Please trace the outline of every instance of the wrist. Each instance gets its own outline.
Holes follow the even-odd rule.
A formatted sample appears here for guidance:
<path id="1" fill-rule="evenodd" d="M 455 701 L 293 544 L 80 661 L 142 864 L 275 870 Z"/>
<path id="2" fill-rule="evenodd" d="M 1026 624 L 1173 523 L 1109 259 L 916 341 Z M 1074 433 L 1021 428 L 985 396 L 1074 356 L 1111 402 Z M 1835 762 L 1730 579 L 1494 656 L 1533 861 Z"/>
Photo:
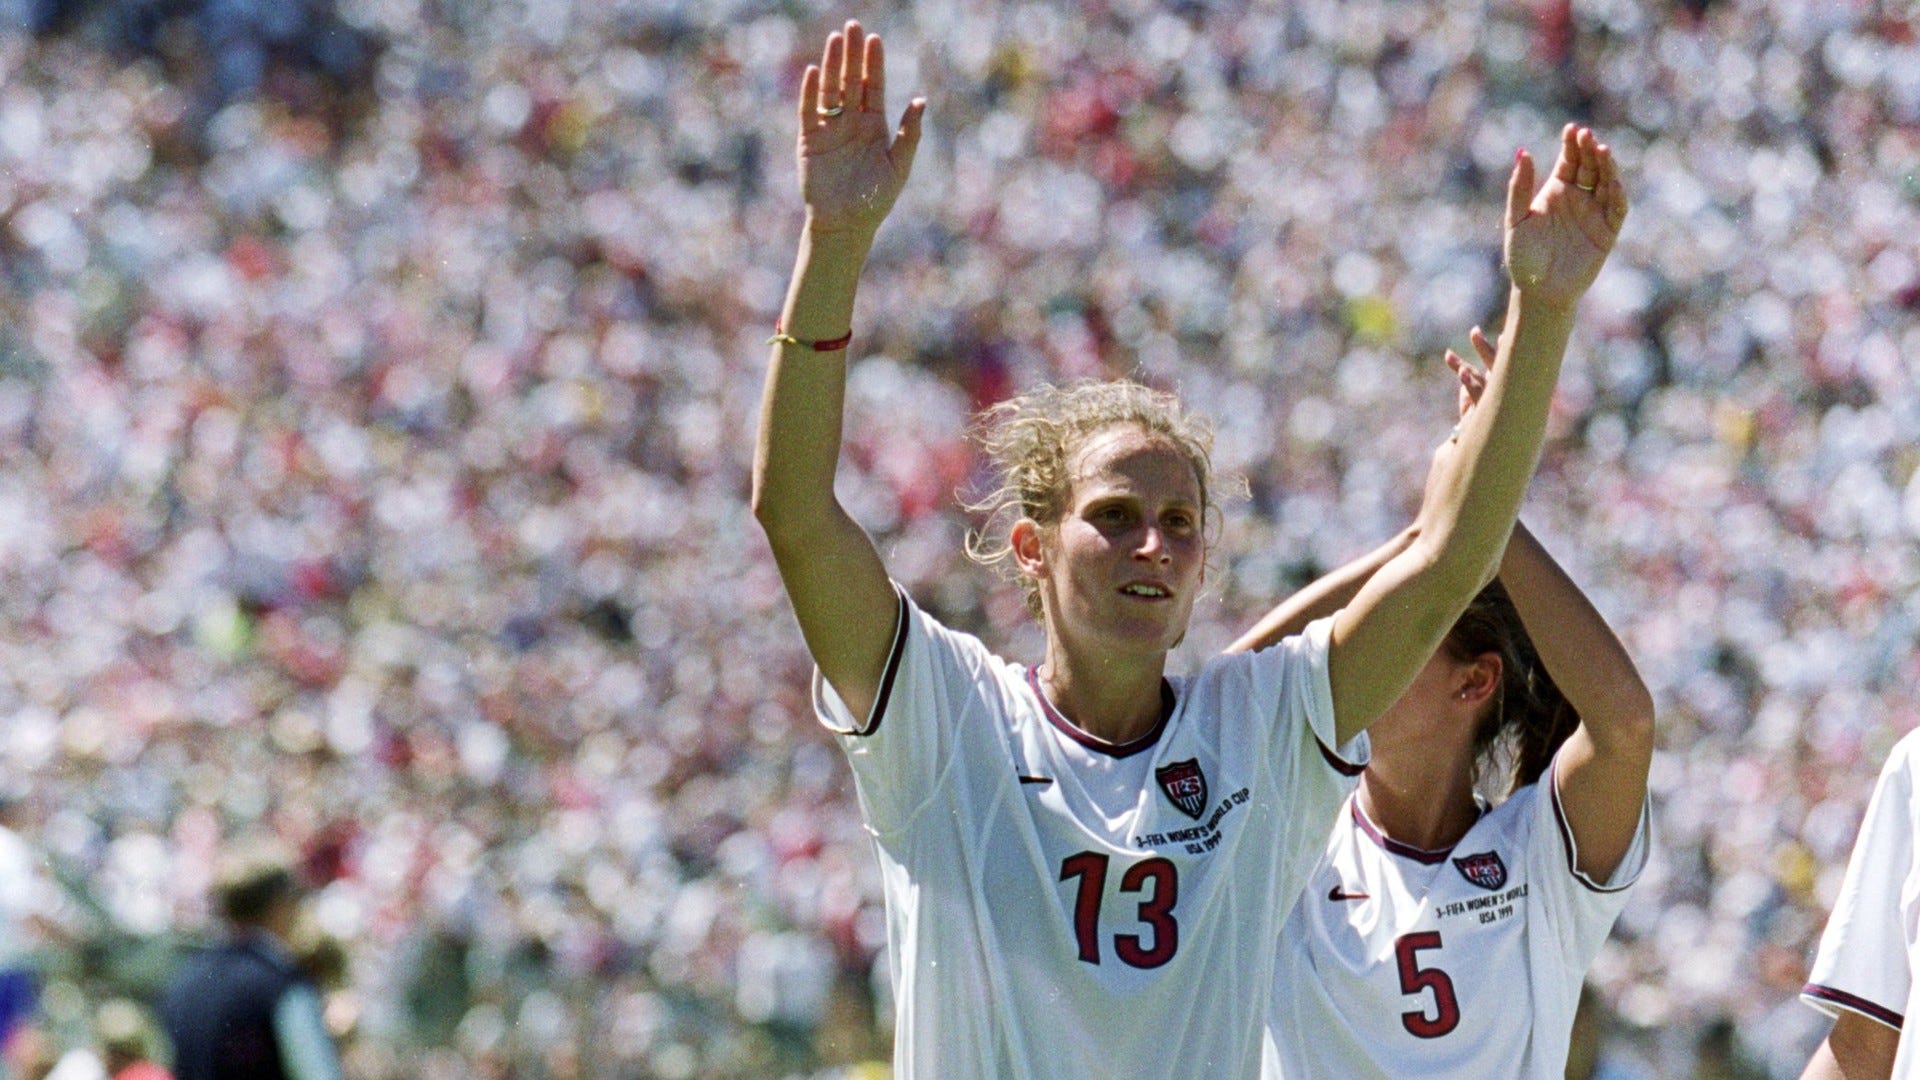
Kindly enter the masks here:
<path id="1" fill-rule="evenodd" d="M 1510 306 L 1516 316 L 1523 313 L 1537 322 L 1561 322 L 1570 327 L 1573 323 L 1581 293 L 1568 297 L 1550 296 L 1527 290 L 1515 282 L 1510 291 Z"/>
<path id="2" fill-rule="evenodd" d="M 877 223 L 873 226 L 835 226 L 822 224 L 809 212 L 803 230 L 803 236 L 810 247 L 816 251 L 826 250 L 841 253 L 857 253 L 862 259 L 871 247 L 877 231 Z"/>

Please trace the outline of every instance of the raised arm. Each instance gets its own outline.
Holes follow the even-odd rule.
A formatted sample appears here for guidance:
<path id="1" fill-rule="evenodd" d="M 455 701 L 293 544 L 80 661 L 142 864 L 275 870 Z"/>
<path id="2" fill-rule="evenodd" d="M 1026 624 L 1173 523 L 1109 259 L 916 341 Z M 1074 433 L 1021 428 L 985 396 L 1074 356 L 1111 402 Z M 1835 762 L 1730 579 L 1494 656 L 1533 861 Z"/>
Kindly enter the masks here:
<path id="1" fill-rule="evenodd" d="M 1309 623 L 1338 611 L 1350 603 L 1369 579 L 1391 560 L 1411 547 L 1420 530 L 1418 519 L 1373 550 L 1320 577 L 1280 602 L 1223 652 L 1230 654 L 1262 650 L 1304 630 Z M 1449 348 L 1444 358 L 1457 379 L 1459 416 L 1463 421 L 1485 388 L 1485 373 L 1466 364 Z M 1437 477 L 1449 471 L 1458 431 L 1436 450 L 1423 493 L 1423 506 L 1428 499 Z M 1477 326 L 1470 331 L 1471 341 L 1489 367 L 1495 362 L 1495 351 Z"/>
<path id="2" fill-rule="evenodd" d="M 1417 535 L 1417 527 L 1410 526 L 1369 552 L 1316 579 L 1282 601 L 1224 651 L 1230 653 L 1258 651 L 1304 630 L 1309 623 L 1343 609 L 1378 570 L 1410 546 Z"/>
<path id="3" fill-rule="evenodd" d="M 1578 869 L 1599 882 L 1610 878 L 1631 846 L 1645 797 L 1654 739 L 1655 710 L 1652 697 L 1623 645 L 1585 594 L 1521 522 L 1517 522 L 1498 573 L 1543 666 L 1581 721 L 1559 751 L 1554 763 L 1562 804 L 1578 847 Z M 1479 400 L 1487 378 L 1449 351 L 1446 359 L 1459 378 L 1463 416 Z M 1472 343 L 1489 370 L 1498 363 L 1496 350 L 1475 327 Z"/>
<path id="4" fill-rule="evenodd" d="M 895 130 L 884 119 L 884 54 L 881 39 L 851 22 L 828 38 L 822 63 L 806 68 L 799 101 L 798 162 L 806 222 L 765 381 L 753 476 L 752 506 L 768 540 L 810 651 L 817 665 L 856 717 L 868 713 L 877 690 L 896 620 L 896 604 L 886 571 L 870 538 L 842 507 L 833 490 L 841 444 L 847 352 L 857 280 L 876 233 L 907 179 L 919 139 L 924 100 L 914 99 Z"/>
<path id="5" fill-rule="evenodd" d="M 1611 154 L 1588 129 L 1567 126 L 1553 175 L 1536 194 L 1532 158 L 1521 150 L 1510 179 L 1504 224 L 1506 261 L 1512 279 L 1507 326 L 1481 402 L 1464 421 L 1448 469 L 1436 476 L 1413 543 L 1374 574 L 1335 618 L 1329 670 L 1339 740 L 1345 741 L 1372 723 L 1404 691 L 1478 589 L 1494 575 L 1540 451 L 1549 404 L 1571 329 L 1575 306 L 1598 273 L 1627 214 L 1627 199 Z"/>
<path id="6" fill-rule="evenodd" d="M 1522 523 L 1516 525 L 1499 574 L 1544 668 L 1581 720 L 1553 760 L 1562 805 L 1578 850 L 1578 869 L 1599 883 L 1610 878 L 1631 847 L 1645 799 L 1654 739 L 1654 700 L 1621 642 L 1587 597 Z"/>

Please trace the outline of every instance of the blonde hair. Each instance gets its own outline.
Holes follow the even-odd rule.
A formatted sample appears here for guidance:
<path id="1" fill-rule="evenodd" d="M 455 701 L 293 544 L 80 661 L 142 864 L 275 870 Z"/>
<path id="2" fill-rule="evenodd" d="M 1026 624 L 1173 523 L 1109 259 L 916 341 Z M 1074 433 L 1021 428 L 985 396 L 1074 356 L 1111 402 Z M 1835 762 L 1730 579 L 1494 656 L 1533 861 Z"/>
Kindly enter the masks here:
<path id="1" fill-rule="evenodd" d="M 1072 456 L 1092 437 L 1113 426 L 1132 425 L 1168 441 L 1189 460 L 1200 488 L 1203 519 L 1213 522 L 1211 449 L 1213 433 L 1205 421 L 1186 412 L 1175 396 L 1129 381 L 1105 382 L 1087 381 L 1060 387 L 1045 385 L 986 409 L 977 420 L 972 435 L 992 463 L 996 487 L 983 498 L 966 503 L 967 509 L 985 516 L 982 526 L 969 532 L 965 548 L 970 559 L 1010 577 L 1021 586 L 1029 611 L 1038 618 L 1042 613 L 1039 584 L 1014 572 L 1009 531 L 1014 523 L 1025 517 L 1046 528 L 1057 524 L 1069 506 Z"/>

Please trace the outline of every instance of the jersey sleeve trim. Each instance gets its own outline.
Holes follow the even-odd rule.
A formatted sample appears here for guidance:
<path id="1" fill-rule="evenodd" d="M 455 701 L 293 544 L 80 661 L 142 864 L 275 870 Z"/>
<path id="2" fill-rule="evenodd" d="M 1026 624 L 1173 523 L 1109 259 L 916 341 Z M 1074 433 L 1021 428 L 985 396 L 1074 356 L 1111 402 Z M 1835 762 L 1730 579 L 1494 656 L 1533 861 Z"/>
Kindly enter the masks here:
<path id="1" fill-rule="evenodd" d="M 1570 875 L 1581 885 L 1590 891 L 1598 893 L 1616 893 L 1632 888 L 1645 864 L 1644 839 L 1648 825 L 1647 808 L 1643 802 L 1634 840 L 1613 875 L 1614 879 L 1625 878 L 1617 883 L 1603 884 L 1595 881 L 1578 867 L 1577 842 L 1561 801 L 1556 767 L 1551 762 L 1546 771 L 1546 781 L 1554 818 L 1560 835 Z"/>
<path id="2" fill-rule="evenodd" d="M 857 737 L 871 736 L 879 730 L 904 655 L 911 619 L 911 613 L 905 594 L 896 583 L 896 627 L 881 681 L 868 717 L 863 725 L 844 729 L 823 723 L 834 734 Z"/>
<path id="3" fill-rule="evenodd" d="M 1898 1012 L 1844 991 L 1818 984 L 1808 983 L 1801 991 L 1801 995 L 1817 1008 L 1824 1012 L 1832 1013 L 1832 1007 L 1844 1009 L 1880 1023 L 1897 1031 L 1902 1029 L 1904 1017 Z"/>
<path id="4" fill-rule="evenodd" d="M 1305 647 L 1305 655 L 1310 658 L 1306 675 L 1311 703 L 1307 713 L 1310 731 L 1322 758 L 1328 766 L 1341 776 L 1351 779 L 1363 774 L 1371 755 L 1371 746 L 1365 732 L 1357 733 L 1343 745 L 1333 746 L 1329 743 L 1338 737 L 1328 664 L 1334 618 L 1328 615 L 1311 623 L 1298 636 Z"/>
<path id="5" fill-rule="evenodd" d="M 1360 776 L 1365 770 L 1365 764 L 1348 761 L 1342 758 L 1316 737 L 1315 742 L 1323 758 L 1330 767 L 1344 776 L 1351 778 Z"/>

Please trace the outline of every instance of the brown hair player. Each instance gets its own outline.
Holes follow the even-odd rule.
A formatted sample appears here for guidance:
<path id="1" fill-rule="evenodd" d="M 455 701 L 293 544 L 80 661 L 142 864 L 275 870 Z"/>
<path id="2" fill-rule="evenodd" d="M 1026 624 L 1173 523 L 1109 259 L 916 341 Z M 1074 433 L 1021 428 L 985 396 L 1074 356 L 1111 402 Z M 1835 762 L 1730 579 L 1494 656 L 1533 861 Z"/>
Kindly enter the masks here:
<path id="1" fill-rule="evenodd" d="M 1373 755 L 1280 937 L 1265 1077 L 1503 1077 L 1561 1080 L 1582 983 L 1648 856 L 1647 782 L 1654 737 L 1654 702 L 1624 648 L 1593 605 L 1527 529 L 1517 523 L 1495 582 L 1477 595 L 1404 695 L 1369 729 Z M 1379 549 L 1321 579 L 1281 606 L 1235 648 L 1260 648 L 1348 601 L 1372 573 L 1412 542 L 1417 524 Z M 1448 353 L 1460 381 L 1463 414 L 1483 389 L 1483 375 Z M 1490 765 L 1511 761 L 1510 782 L 1497 806 L 1488 803 Z M 1495 362 L 1495 350 L 1477 330 L 1472 338 L 1484 361 Z"/>

